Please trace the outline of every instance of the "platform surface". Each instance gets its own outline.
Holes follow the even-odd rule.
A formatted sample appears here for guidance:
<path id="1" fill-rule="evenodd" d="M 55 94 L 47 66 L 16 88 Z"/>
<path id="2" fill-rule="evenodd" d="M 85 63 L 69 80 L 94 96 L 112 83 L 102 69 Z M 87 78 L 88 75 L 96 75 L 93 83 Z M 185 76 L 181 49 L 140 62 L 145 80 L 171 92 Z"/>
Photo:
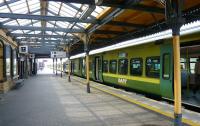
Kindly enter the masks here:
<path id="1" fill-rule="evenodd" d="M 161 126 L 169 126 L 173 125 L 173 120 L 143 108 L 110 95 L 99 90 L 93 88 L 90 94 L 86 93 L 85 86 L 81 84 L 77 81 L 73 81 L 68 84 L 67 80 L 58 76 L 56 77 L 52 75 L 41 75 L 39 76 L 31 77 L 27 80 L 24 81 L 24 86 L 19 89 L 11 91 L 4 95 L 0 102 L 0 126 Z"/>
<path id="2" fill-rule="evenodd" d="M 122 89 L 113 88 L 113 87 L 98 83 L 99 82 L 90 81 L 90 83 L 91 87 L 102 91 L 107 93 L 124 100 L 142 107 L 160 114 L 173 119 L 174 115 L 174 105 L 172 104 L 170 104 L 164 101 L 159 101 L 148 98 L 140 94 L 139 94 L 132 92 L 128 92 Z M 199 113 L 185 109 L 186 108 L 182 107 L 182 117 L 183 115 L 182 121 L 183 123 L 194 126 L 200 126 L 200 113 Z M 82 82 L 84 82 L 87 81 L 83 78 L 81 78 L 76 76 L 72 76 L 73 81 L 77 81 L 83 84 L 86 84 Z"/>

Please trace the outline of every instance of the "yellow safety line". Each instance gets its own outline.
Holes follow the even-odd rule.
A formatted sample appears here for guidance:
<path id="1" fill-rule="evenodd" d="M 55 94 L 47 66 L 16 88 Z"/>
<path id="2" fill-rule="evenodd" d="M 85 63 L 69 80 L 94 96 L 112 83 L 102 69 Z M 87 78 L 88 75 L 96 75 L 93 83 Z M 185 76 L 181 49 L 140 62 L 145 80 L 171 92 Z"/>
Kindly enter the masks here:
<path id="1" fill-rule="evenodd" d="M 165 112 L 159 109 L 149 105 L 143 103 L 135 100 L 126 96 L 114 93 L 104 89 L 98 87 L 93 85 L 90 86 L 101 91 L 105 92 L 114 96 L 120 98 L 124 100 L 138 105 L 142 107 L 158 113 L 171 118 L 174 118 L 174 115 L 168 112 Z M 182 122 L 189 125 L 194 126 L 200 126 L 200 123 L 195 122 L 191 120 L 184 118 L 182 118 Z M 85 85 L 86 84 L 78 80 L 73 78 L 75 80 L 80 82 Z"/>

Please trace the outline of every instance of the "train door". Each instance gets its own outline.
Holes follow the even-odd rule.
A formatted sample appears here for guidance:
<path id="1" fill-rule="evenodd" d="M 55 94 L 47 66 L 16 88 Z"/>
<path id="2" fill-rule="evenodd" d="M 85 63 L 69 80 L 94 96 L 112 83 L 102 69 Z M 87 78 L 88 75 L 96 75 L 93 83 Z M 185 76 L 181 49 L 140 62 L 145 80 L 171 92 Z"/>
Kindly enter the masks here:
<path id="1" fill-rule="evenodd" d="M 86 77 L 86 66 L 85 62 L 86 64 L 85 59 L 84 57 L 82 60 L 81 58 L 82 64 L 82 68 L 81 73 L 83 77 Z"/>
<path id="2" fill-rule="evenodd" d="M 160 88 L 162 97 L 171 98 L 173 98 L 173 62 L 172 49 L 172 45 L 161 45 L 160 57 L 161 59 L 160 58 L 161 63 L 161 67 L 160 82 Z"/>
<path id="3" fill-rule="evenodd" d="M 200 48 L 200 45 L 195 43 L 196 42 L 193 42 L 185 44 L 183 43 L 181 46 L 181 78 L 182 96 L 182 100 L 184 103 L 200 107 L 200 99 L 199 101 L 200 95 L 200 84 L 199 69 L 200 69 L 199 65 L 200 60 L 199 62 L 200 52 L 199 53 Z"/>
<path id="4" fill-rule="evenodd" d="M 95 57 L 95 80 L 99 80 L 99 62 L 100 58 L 99 57 Z"/>
<path id="5" fill-rule="evenodd" d="M 95 80 L 103 82 L 102 81 L 102 57 L 98 56 L 99 57 L 95 57 L 95 67 L 94 65 L 95 69 Z"/>

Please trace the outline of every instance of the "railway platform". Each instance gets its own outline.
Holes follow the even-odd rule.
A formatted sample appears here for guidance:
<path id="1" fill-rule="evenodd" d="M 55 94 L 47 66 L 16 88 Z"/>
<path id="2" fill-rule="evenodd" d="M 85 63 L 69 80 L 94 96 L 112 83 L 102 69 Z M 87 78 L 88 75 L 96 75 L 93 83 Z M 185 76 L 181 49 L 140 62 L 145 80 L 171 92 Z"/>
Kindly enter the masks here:
<path id="1" fill-rule="evenodd" d="M 51 75 L 37 75 L 39 76 L 31 77 L 24 81 L 24 86 L 16 90 L 13 90 L 4 95 L 0 101 L 0 126 L 121 126 L 161 126 L 170 126 L 174 124 L 172 119 L 139 106 L 135 104 L 131 103 L 109 94 L 96 88 L 92 88 L 90 95 L 85 90 L 85 85 L 82 84 L 80 78 L 73 77 L 71 83 L 67 82 L 66 78 L 60 78 L 59 76 Z M 95 86 L 96 84 L 92 82 L 91 85 Z M 102 88 L 103 86 L 98 88 Z"/>
<path id="2" fill-rule="evenodd" d="M 123 100 L 137 105 L 143 108 L 147 109 L 151 111 L 162 115 L 173 119 L 174 109 L 174 108 L 173 104 L 168 103 L 164 101 L 159 101 L 148 98 L 140 94 L 139 94 L 132 92 L 128 92 L 122 89 L 119 89 L 108 86 L 92 81 L 90 83 L 92 88 L 102 91 L 111 95 L 119 98 Z M 183 107 L 182 106 L 183 116 L 182 122 L 188 125 L 196 126 L 200 126 L 200 114 L 196 112 L 188 110 Z M 83 84 L 84 84 L 85 80 L 85 79 L 75 76 L 72 77 L 74 81 L 77 81 Z"/>

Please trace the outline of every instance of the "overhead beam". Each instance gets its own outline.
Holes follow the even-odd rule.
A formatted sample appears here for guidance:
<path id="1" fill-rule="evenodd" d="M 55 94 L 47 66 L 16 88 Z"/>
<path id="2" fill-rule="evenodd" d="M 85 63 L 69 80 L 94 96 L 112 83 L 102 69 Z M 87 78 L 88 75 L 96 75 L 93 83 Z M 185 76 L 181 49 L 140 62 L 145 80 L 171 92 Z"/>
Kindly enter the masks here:
<path id="1" fill-rule="evenodd" d="M 84 4 L 95 5 L 95 0 L 44 0 L 47 1 L 54 1 L 66 3 L 73 3 Z"/>
<path id="2" fill-rule="evenodd" d="M 35 42 L 43 42 L 56 43 L 61 42 L 61 40 L 49 40 L 43 39 L 45 40 L 40 39 Z M 16 39 L 17 41 L 22 42 L 29 40 L 27 39 Z"/>
<path id="3" fill-rule="evenodd" d="M 1 27 L 0 25 L 1 28 L 15 30 L 25 30 L 40 31 L 52 31 L 61 32 L 76 33 L 82 33 L 86 31 L 79 29 L 74 29 L 60 28 L 46 27 L 38 27 L 24 26 L 20 26 L 6 25 L 2 25 Z"/>
<path id="4" fill-rule="evenodd" d="M 34 15 L 24 14 L 20 14 L 4 13 L 0 13 L 0 17 L 3 18 L 20 19 L 27 19 L 38 20 L 55 21 L 71 22 L 88 23 L 100 24 L 104 24 L 108 23 L 110 25 L 123 26 L 127 27 L 144 28 L 145 26 L 137 24 L 129 23 L 122 22 L 118 21 L 112 21 L 104 23 L 106 21 L 102 20 L 98 20 L 88 19 L 83 20 L 78 18 L 69 17 L 53 16 L 48 16 Z"/>
<path id="5" fill-rule="evenodd" d="M 83 20 L 75 17 L 69 17 L 53 16 L 48 16 L 36 15 L 24 14 L 8 13 L 0 13 L 0 17 L 3 18 L 19 19 L 29 19 L 36 20 L 51 21 L 59 21 L 68 22 L 72 22 L 87 23 L 98 23 L 97 20 L 91 19 L 87 19 Z"/>
<path id="6" fill-rule="evenodd" d="M 44 34 L 46 35 L 38 34 L 28 34 L 14 33 L 9 33 L 11 34 L 7 34 L 9 35 L 17 37 L 32 37 L 43 38 L 41 37 L 48 38 L 61 38 L 66 39 L 73 38 L 71 39 L 76 38 L 72 36 L 68 36 L 56 35 L 48 35 Z"/>

